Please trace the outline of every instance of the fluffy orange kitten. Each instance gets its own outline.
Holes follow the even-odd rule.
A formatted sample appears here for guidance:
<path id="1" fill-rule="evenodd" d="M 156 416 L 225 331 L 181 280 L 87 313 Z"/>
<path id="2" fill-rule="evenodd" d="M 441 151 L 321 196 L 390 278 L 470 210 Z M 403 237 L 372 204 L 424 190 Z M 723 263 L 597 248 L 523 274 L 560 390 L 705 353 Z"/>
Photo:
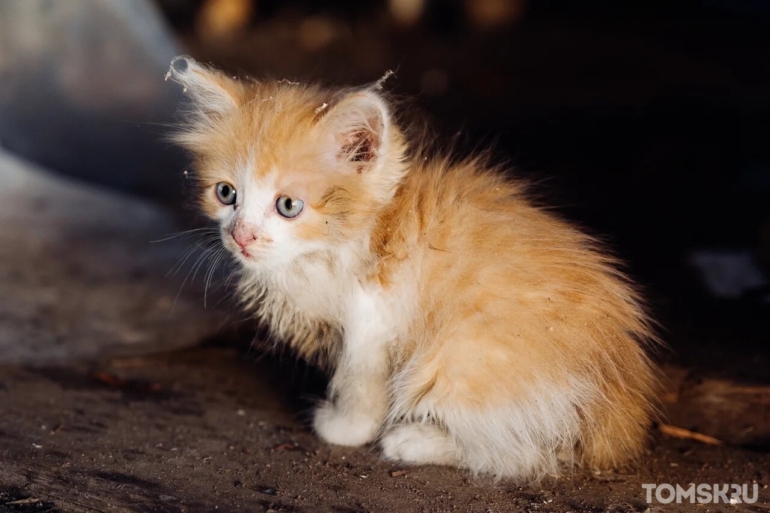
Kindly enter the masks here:
<path id="1" fill-rule="evenodd" d="M 176 139 L 194 155 L 202 208 L 220 224 L 223 243 L 241 265 L 240 289 L 247 306 L 302 357 L 323 363 L 333 373 L 326 402 L 314 412 L 314 429 L 324 441 L 354 447 L 377 441 L 387 459 L 414 464 L 456 465 L 480 473 L 529 482 L 580 465 L 599 469 L 623 464 L 641 453 L 653 411 L 651 400 L 657 379 L 643 346 L 654 337 L 638 295 L 616 264 L 588 235 L 528 201 L 523 187 L 477 159 L 454 162 L 448 158 L 426 158 L 396 120 L 378 86 L 347 90 L 332 90 L 281 81 L 236 80 L 185 57 L 174 60 L 169 75 L 184 86 L 192 105 L 186 128 Z"/>

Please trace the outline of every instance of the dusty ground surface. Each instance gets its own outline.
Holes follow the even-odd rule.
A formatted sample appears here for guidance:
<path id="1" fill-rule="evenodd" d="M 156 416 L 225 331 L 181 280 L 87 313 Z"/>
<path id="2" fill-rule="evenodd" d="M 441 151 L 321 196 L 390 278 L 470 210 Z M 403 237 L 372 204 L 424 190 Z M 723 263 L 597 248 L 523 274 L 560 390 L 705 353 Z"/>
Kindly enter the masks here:
<path id="1" fill-rule="evenodd" d="M 202 347 L 154 356 L 107 361 L 87 367 L 70 366 L 61 368 L 0 367 L 0 511 L 293 511 L 297 512 L 428 511 L 525 511 L 562 512 L 641 511 L 770 511 L 770 454 L 654 436 L 650 453 L 638 469 L 622 473 L 583 473 L 529 488 L 474 480 L 462 471 L 440 467 L 408 468 L 381 461 L 374 449 L 345 449 L 323 445 L 307 428 L 302 419 L 310 402 L 300 399 L 318 391 L 314 381 L 292 364 L 225 347 Z M 679 483 L 685 486 L 689 483 L 759 483 L 760 501 L 751 505 L 647 505 L 641 483 Z"/>

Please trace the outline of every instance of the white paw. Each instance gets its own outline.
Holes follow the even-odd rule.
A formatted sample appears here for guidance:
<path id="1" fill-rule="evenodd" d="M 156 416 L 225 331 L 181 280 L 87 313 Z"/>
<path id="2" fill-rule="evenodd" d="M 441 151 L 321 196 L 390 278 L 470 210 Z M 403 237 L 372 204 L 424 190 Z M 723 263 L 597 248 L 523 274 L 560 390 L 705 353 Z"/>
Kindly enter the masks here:
<path id="1" fill-rule="evenodd" d="M 353 413 L 340 411 L 331 404 L 327 403 L 316 410 L 314 420 L 314 429 L 323 440 L 332 444 L 347 446 L 360 446 L 372 441 L 380 429 L 381 423 L 378 419 L 363 413 Z"/>
<path id="2" fill-rule="evenodd" d="M 418 464 L 455 465 L 458 464 L 460 452 L 455 442 L 445 433 L 435 426 L 418 424 L 405 424 L 394 428 L 383 436 L 381 442 L 383 453 L 386 459 Z"/>

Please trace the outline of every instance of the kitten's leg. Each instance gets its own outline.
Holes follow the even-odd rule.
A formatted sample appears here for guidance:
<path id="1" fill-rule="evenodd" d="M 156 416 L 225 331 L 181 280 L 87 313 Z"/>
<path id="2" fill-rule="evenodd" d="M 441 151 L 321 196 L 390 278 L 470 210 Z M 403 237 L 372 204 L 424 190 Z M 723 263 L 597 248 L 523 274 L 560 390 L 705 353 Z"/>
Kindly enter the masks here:
<path id="1" fill-rule="evenodd" d="M 461 451 L 455 441 L 446 433 L 437 426 L 416 423 L 397 426 L 388 432 L 382 437 L 381 444 L 384 456 L 388 459 L 414 464 L 459 465 Z"/>
<path id="2" fill-rule="evenodd" d="M 330 400 L 315 411 L 314 428 L 320 437 L 329 443 L 347 446 L 360 446 L 372 441 L 376 436 L 384 420 L 387 410 L 386 376 L 380 369 L 368 367 L 356 369 L 352 360 L 336 371 L 330 386 Z"/>
<path id="3" fill-rule="evenodd" d="M 387 387 L 389 368 L 389 359 L 385 345 L 389 337 L 388 324 L 379 320 L 377 312 L 372 311 L 371 305 L 362 300 L 362 307 L 355 314 L 354 321 L 349 324 L 344 336 L 342 355 L 329 387 L 329 401 L 315 411 L 314 429 L 322 439 L 333 444 L 349 446 L 359 446 L 374 440 L 384 421 L 389 404 Z"/>

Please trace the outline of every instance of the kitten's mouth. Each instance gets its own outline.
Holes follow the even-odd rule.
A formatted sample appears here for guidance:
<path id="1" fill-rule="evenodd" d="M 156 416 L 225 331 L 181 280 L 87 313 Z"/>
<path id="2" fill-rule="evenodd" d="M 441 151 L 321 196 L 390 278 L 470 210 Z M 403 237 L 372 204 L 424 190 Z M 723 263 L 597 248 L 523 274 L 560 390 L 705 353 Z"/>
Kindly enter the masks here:
<path id="1" fill-rule="evenodd" d="M 245 260 L 250 261 L 254 261 L 254 251 L 249 249 L 250 248 L 243 247 L 239 245 L 234 244 L 232 245 L 228 245 L 231 252 L 234 256 L 238 256 Z"/>

